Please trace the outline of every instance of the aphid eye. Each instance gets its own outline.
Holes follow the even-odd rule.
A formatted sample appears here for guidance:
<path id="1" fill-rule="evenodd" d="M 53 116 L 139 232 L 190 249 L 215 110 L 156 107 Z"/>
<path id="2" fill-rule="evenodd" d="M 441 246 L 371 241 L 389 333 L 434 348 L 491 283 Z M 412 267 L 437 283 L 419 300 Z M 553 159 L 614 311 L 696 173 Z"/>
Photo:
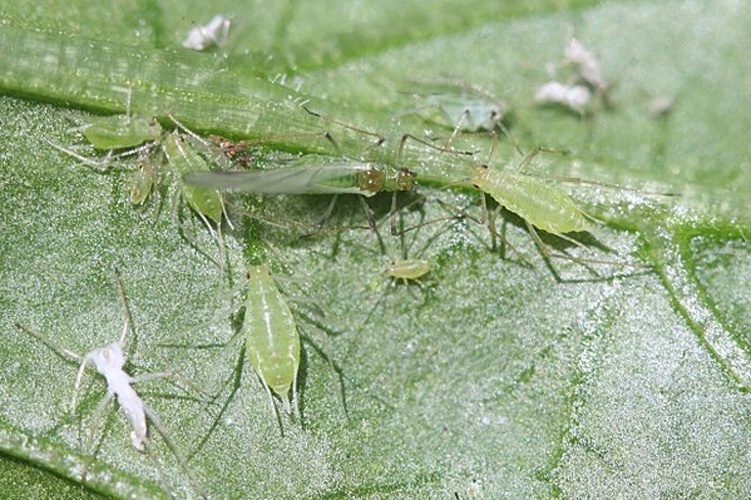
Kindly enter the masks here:
<path id="1" fill-rule="evenodd" d="M 489 166 L 486 164 L 482 164 L 481 167 L 484 171 L 485 170 L 489 169 Z"/>

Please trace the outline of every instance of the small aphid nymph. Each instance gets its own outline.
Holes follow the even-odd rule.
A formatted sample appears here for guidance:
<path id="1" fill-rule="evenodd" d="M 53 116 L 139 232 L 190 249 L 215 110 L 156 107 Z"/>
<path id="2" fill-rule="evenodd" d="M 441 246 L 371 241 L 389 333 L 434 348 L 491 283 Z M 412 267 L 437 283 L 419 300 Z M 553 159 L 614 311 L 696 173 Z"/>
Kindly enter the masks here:
<path id="1" fill-rule="evenodd" d="M 393 262 L 387 266 L 386 275 L 397 280 L 402 280 L 406 283 L 409 281 L 416 281 L 429 273 L 431 269 L 430 265 L 427 261 L 420 259 L 406 259 Z"/>
<path id="2" fill-rule="evenodd" d="M 140 167 L 139 169 L 131 173 L 131 179 L 130 200 L 132 204 L 138 206 L 143 205 L 150 196 L 156 185 L 157 170 L 152 160 L 148 154 L 142 154 L 139 159 Z"/>
<path id="3" fill-rule="evenodd" d="M 446 81 L 428 82 L 415 81 L 411 82 L 419 88 L 413 95 L 426 104 L 414 111 L 425 119 L 447 127 L 454 127 L 454 133 L 463 132 L 475 133 L 491 131 L 504 128 L 503 122 L 509 113 L 508 105 L 504 101 L 493 96 L 478 86 L 466 82 L 451 80 Z"/>
<path id="4" fill-rule="evenodd" d="M 183 175 L 188 172 L 207 171 L 211 168 L 205 158 L 199 154 L 186 138 L 174 132 L 167 135 L 162 143 L 162 149 L 169 165 L 173 169 L 178 187 L 183 198 L 190 208 L 194 210 L 201 217 L 207 217 L 217 224 L 221 223 L 224 210 L 224 203 L 222 195 L 215 189 L 192 185 L 183 181 Z"/>

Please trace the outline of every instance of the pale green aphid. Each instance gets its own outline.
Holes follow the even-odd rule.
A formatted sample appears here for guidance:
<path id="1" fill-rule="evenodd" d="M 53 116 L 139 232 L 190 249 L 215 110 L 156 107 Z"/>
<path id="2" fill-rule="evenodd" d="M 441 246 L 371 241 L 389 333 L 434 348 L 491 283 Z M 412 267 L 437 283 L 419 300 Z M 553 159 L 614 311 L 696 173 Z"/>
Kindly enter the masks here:
<path id="1" fill-rule="evenodd" d="M 112 150 L 136 147 L 146 142 L 158 140 L 162 134 L 162 126 L 153 118 L 125 115 L 113 115 L 93 118 L 84 127 L 81 132 L 94 148 L 101 150 Z"/>
<path id="2" fill-rule="evenodd" d="M 408 281 L 415 281 L 429 273 L 431 269 L 430 264 L 426 261 L 422 259 L 404 259 L 404 260 L 393 262 L 387 266 L 386 275 L 397 280 L 402 280 L 406 283 Z"/>
<path id="3" fill-rule="evenodd" d="M 300 337 L 291 311 L 265 265 L 250 267 L 248 271 L 248 286 L 243 331 L 246 337 L 246 349 L 250 361 L 269 397 L 273 412 L 275 407 L 273 394 L 280 399 L 285 410 L 289 415 L 293 410 L 299 420 L 299 412 L 297 400 L 297 377 L 300 364 Z M 289 398 L 290 389 L 292 393 L 292 404 Z"/>
<path id="4" fill-rule="evenodd" d="M 169 165 L 173 171 L 180 192 L 188 206 L 200 215 L 208 217 L 216 223 L 220 225 L 224 211 L 224 205 L 222 195 L 215 189 L 188 184 L 183 179 L 183 175 L 190 172 L 207 171 L 211 168 L 208 162 L 193 146 L 185 137 L 175 132 L 171 132 L 162 140 L 162 149 Z"/>
<path id="5" fill-rule="evenodd" d="M 527 224 L 557 236 L 564 237 L 564 233 L 587 231 L 591 226 L 585 215 L 565 192 L 543 179 L 517 172 L 489 168 L 486 164 L 473 167 L 472 184 L 477 188 L 493 197 L 499 204 L 524 219 Z M 538 153 L 538 149 L 526 156 L 525 161 Z"/>
<path id="6" fill-rule="evenodd" d="M 461 132 L 468 132 L 473 133 L 503 129 L 503 121 L 508 112 L 508 107 L 505 102 L 491 95 L 479 87 L 468 83 L 456 80 L 429 82 L 413 81 L 417 88 L 413 95 L 425 104 L 415 111 L 425 119 L 444 126 L 454 128 L 454 134 Z"/>
<path id="7" fill-rule="evenodd" d="M 155 186 L 156 182 L 157 169 L 148 154 L 142 154 L 139 160 L 140 164 L 140 168 L 131 174 L 131 179 L 130 200 L 133 205 L 142 205 L 150 196 Z"/>

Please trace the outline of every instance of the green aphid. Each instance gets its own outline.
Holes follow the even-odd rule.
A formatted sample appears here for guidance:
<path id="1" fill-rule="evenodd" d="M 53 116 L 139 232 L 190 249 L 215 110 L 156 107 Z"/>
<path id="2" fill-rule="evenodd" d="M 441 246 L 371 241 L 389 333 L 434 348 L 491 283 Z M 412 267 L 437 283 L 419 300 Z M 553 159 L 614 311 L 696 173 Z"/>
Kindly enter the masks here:
<path id="1" fill-rule="evenodd" d="M 224 210 L 223 197 L 216 189 L 188 184 L 183 181 L 183 175 L 189 172 L 204 171 L 210 170 L 210 164 L 185 137 L 173 131 L 165 137 L 162 143 L 162 149 L 169 165 L 173 171 L 175 180 L 182 196 L 189 207 L 202 216 L 208 217 L 217 224 L 221 223 Z"/>
<path id="2" fill-rule="evenodd" d="M 156 183 L 157 169 L 148 154 L 142 154 L 139 160 L 140 166 L 138 170 L 131 172 L 131 177 L 130 200 L 133 205 L 139 206 L 144 204 L 151 194 L 155 187 Z"/>
<path id="3" fill-rule="evenodd" d="M 295 414 L 299 419 L 299 411 L 297 401 L 297 377 L 300 364 L 300 337 L 291 311 L 265 265 L 250 267 L 248 271 L 248 287 L 243 330 L 246 337 L 246 349 L 251 363 L 270 399 L 273 412 L 275 407 L 273 394 L 280 399 L 286 412 L 290 414 L 293 408 Z M 292 393 L 292 405 L 289 398 L 290 389 Z"/>
<path id="4" fill-rule="evenodd" d="M 162 126 L 153 118 L 148 118 L 137 116 L 130 116 L 121 114 L 94 118 L 81 130 L 84 136 L 97 150 L 112 150 L 136 147 L 146 142 L 158 140 L 162 134 Z"/>

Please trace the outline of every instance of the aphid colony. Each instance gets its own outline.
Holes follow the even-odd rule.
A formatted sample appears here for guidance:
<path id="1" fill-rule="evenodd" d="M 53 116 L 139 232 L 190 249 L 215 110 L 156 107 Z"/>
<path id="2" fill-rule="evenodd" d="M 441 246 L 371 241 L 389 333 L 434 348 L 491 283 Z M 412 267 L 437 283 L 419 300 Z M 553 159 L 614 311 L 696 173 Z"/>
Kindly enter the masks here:
<path id="1" fill-rule="evenodd" d="M 181 199 L 219 242 L 228 213 L 224 191 L 262 195 L 356 194 L 364 200 L 384 191 L 394 193 L 391 209 L 392 234 L 401 234 L 414 228 L 396 230 L 395 216 L 398 211 L 396 193 L 411 192 L 429 172 L 417 172 L 403 166 L 406 147 L 411 140 L 457 159 L 464 167 L 438 178 L 439 187 L 478 190 L 482 197 L 483 223 L 486 217 L 485 196 L 489 195 L 502 207 L 519 216 L 542 251 L 551 255 L 536 232 L 540 231 L 579 244 L 568 234 L 590 230 L 591 220 L 564 190 L 543 178 L 525 174 L 521 169 L 543 150 L 537 148 L 523 157 L 517 170 L 494 168 L 487 163 L 466 159 L 466 154 L 451 147 L 451 141 L 462 133 L 509 133 L 502 121 L 508 111 L 506 104 L 475 89 L 465 89 L 463 101 L 425 98 L 432 116 L 453 129 L 450 139 L 443 146 L 404 133 L 394 163 L 347 158 L 341 155 L 303 155 L 289 160 L 281 167 L 251 170 L 253 159 L 247 140 L 235 142 L 215 135 L 206 141 L 169 115 L 162 121 L 174 123 L 174 130 L 165 130 L 157 120 L 130 114 L 95 118 L 79 130 L 94 149 L 107 152 L 97 160 L 60 145 L 51 146 L 103 172 L 125 157 L 137 156 L 137 168 L 131 171 L 130 201 L 137 206 L 144 205 L 156 193 L 166 189 L 174 198 L 174 214 Z M 285 414 L 298 423 L 303 422 L 299 407 L 298 374 L 301 363 L 301 341 L 294 315 L 265 264 L 247 267 L 242 333 L 246 355 L 281 424 L 276 402 L 280 402 Z M 193 483 L 197 485 L 183 455 L 171 443 L 158 420 L 131 385 L 139 380 L 124 372 L 125 356 L 123 350 L 130 327 L 130 317 L 119 277 L 117 282 L 127 317 L 119 340 L 82 356 L 57 347 L 45 337 L 19 324 L 22 330 L 64 356 L 81 363 L 74 388 L 77 396 L 86 364 L 91 363 L 107 384 L 106 402 L 115 396 L 128 422 L 132 444 L 138 451 L 149 452 L 148 419 L 163 436 Z M 608 91 L 596 57 L 573 38 L 565 52 L 566 61 L 577 68 L 578 80 L 568 83 L 551 81 L 538 89 L 535 98 L 538 102 L 558 104 L 584 115 L 594 93 L 603 95 Z M 184 47 L 200 51 L 225 42 L 231 20 L 218 15 L 205 26 L 193 28 L 184 43 Z M 431 265 L 419 252 L 410 258 L 404 252 L 402 259 L 391 262 L 382 273 L 407 285 L 430 273 Z M 457 212 L 449 221 L 465 217 Z M 488 225 L 494 233 L 494 216 Z"/>

